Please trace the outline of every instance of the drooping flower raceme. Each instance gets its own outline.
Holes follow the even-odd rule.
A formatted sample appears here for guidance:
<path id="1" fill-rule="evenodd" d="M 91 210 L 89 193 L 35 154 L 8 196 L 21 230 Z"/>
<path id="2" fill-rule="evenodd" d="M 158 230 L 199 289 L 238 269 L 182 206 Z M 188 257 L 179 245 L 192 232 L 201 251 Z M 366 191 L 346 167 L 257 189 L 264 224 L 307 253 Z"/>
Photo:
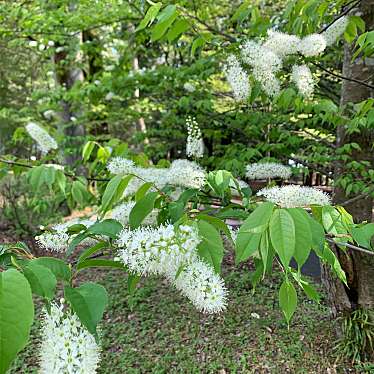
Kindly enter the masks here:
<path id="1" fill-rule="evenodd" d="M 225 308 L 226 300 L 226 290 L 222 279 L 216 274 L 212 268 L 200 259 L 197 254 L 197 247 L 200 242 L 197 230 L 193 226 L 183 225 L 177 229 L 171 224 L 153 228 L 139 228 L 133 231 L 126 229 L 121 232 L 116 244 L 120 248 L 119 255 L 122 262 L 132 271 L 141 275 L 162 275 L 188 298 L 193 303 L 195 307 L 204 312 L 211 313 L 218 312 Z"/>
<path id="2" fill-rule="evenodd" d="M 289 55 L 297 54 L 300 41 L 300 38 L 294 35 L 290 35 L 282 32 L 272 30 L 268 30 L 268 37 L 263 46 L 271 51 L 277 55 L 282 59 Z"/>
<path id="3" fill-rule="evenodd" d="M 76 235 L 69 235 L 68 232 L 69 227 L 76 224 L 81 224 L 87 227 L 91 226 L 94 222 L 89 220 L 85 220 L 73 219 L 73 220 L 52 226 L 52 232 L 46 232 L 39 236 L 35 237 L 36 242 L 43 248 L 48 251 L 61 252 L 65 252 L 68 247 L 70 242 Z M 89 245 L 93 243 L 94 239 L 88 238 L 81 242 L 82 245 Z"/>
<path id="4" fill-rule="evenodd" d="M 296 185 L 287 185 L 289 186 L 277 187 L 265 188 L 261 190 L 256 194 L 259 196 L 263 196 L 267 200 L 285 208 L 302 207 L 307 207 L 311 205 L 320 205 L 322 206 L 331 204 L 331 200 L 329 196 L 322 191 L 315 188 Z"/>
<path id="5" fill-rule="evenodd" d="M 206 174 L 203 168 L 196 163 L 192 161 L 181 159 L 174 160 L 169 168 L 160 168 L 150 167 L 148 168 L 133 166 L 132 161 L 119 157 L 108 164 L 108 167 L 113 174 L 128 174 L 130 173 L 140 177 L 141 179 L 134 177 L 129 183 L 124 192 L 124 196 L 129 196 L 136 192 L 145 182 L 149 182 L 154 183 L 156 187 L 161 189 L 167 185 L 200 189 L 205 183 Z M 152 187 L 150 190 L 154 190 Z"/>
<path id="6" fill-rule="evenodd" d="M 188 135 L 187 138 L 186 153 L 188 157 L 202 158 L 204 153 L 204 143 L 202 138 L 202 134 L 197 122 L 194 118 L 188 117 L 186 121 Z"/>
<path id="7" fill-rule="evenodd" d="M 314 83 L 315 83 L 311 72 L 308 66 L 306 65 L 294 65 L 292 69 L 292 81 L 294 82 L 298 89 L 301 94 L 306 97 L 310 97 L 313 93 L 314 89 Z"/>
<path id="8" fill-rule="evenodd" d="M 343 16 L 331 25 L 327 30 L 322 33 L 322 36 L 325 38 L 327 46 L 330 46 L 334 44 L 337 40 L 345 31 L 348 25 L 349 21 L 349 17 L 347 16 Z"/>
<path id="9" fill-rule="evenodd" d="M 198 310 L 207 313 L 216 313 L 221 311 L 225 308 L 226 298 L 226 290 L 223 279 L 219 275 L 214 272 L 213 268 L 209 266 L 204 262 L 198 259 L 193 262 L 184 268 L 177 277 L 169 278 L 178 290 L 190 300 Z"/>
<path id="10" fill-rule="evenodd" d="M 176 186 L 199 189 L 203 187 L 206 181 L 206 174 L 203 168 L 196 163 L 192 161 L 182 159 L 178 159 L 173 161 L 169 169 L 168 184 Z"/>
<path id="11" fill-rule="evenodd" d="M 131 210 L 132 210 L 136 203 L 135 201 L 128 201 L 117 206 L 112 210 L 111 214 L 111 218 L 116 220 L 120 222 L 123 226 L 127 226 L 129 223 L 129 218 Z M 156 209 L 146 216 L 142 223 L 142 225 L 156 225 L 157 223 L 157 216 L 159 211 Z"/>
<path id="12" fill-rule="evenodd" d="M 246 100 L 250 96 L 251 90 L 250 84 L 249 82 L 249 78 L 245 70 L 243 69 L 238 60 L 234 55 L 230 55 L 227 60 L 227 62 L 224 68 L 224 72 L 234 94 L 236 100 Z"/>
<path id="13" fill-rule="evenodd" d="M 268 96 L 278 96 L 280 89 L 280 83 L 275 74 L 282 68 L 282 60 L 276 53 L 262 45 L 253 41 L 247 41 L 241 48 L 241 54 L 243 61 L 253 68 L 252 74 L 256 80 L 261 83 L 262 88 Z"/>
<path id="14" fill-rule="evenodd" d="M 135 165 L 133 161 L 122 157 L 113 157 L 109 162 L 107 166 L 108 169 L 110 173 L 118 175 L 119 174 L 125 174 L 123 175 L 135 173 L 134 172 L 135 168 Z"/>
<path id="15" fill-rule="evenodd" d="M 51 149 L 57 149 L 58 147 L 57 143 L 53 137 L 49 135 L 47 131 L 35 123 L 31 122 L 26 125 L 26 130 L 32 139 L 36 142 L 38 147 L 43 154 L 47 154 Z"/>
<path id="16" fill-rule="evenodd" d="M 96 342 L 94 337 L 81 323 L 77 316 L 73 313 L 64 309 L 63 304 L 52 303 L 50 314 L 44 311 L 44 318 L 41 329 L 40 362 L 40 374 L 95 374 L 100 360 L 100 349 Z"/>
<path id="17" fill-rule="evenodd" d="M 300 41 L 298 51 L 306 57 L 311 57 L 320 55 L 325 49 L 327 45 L 324 36 L 320 34 L 310 34 L 305 37 Z"/>
<path id="18" fill-rule="evenodd" d="M 292 172 L 290 167 L 278 163 L 270 162 L 265 162 L 263 163 L 256 163 L 247 165 L 246 170 L 246 177 L 252 180 L 273 179 L 278 178 L 283 179 L 287 179 L 291 176 Z"/>

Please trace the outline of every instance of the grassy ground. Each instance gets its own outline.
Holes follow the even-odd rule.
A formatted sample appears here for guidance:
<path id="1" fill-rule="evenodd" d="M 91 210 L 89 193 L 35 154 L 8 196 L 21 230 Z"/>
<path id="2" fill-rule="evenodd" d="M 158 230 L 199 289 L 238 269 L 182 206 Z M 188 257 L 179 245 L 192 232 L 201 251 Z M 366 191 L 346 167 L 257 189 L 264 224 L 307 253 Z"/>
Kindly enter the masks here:
<path id="1" fill-rule="evenodd" d="M 289 330 L 279 311 L 276 294 L 279 281 L 276 276 L 265 281 L 253 296 L 249 284 L 249 270 L 240 270 L 232 271 L 232 265 L 226 264 L 224 274 L 230 293 L 230 302 L 226 312 L 218 316 L 207 316 L 200 314 L 182 297 L 173 289 L 158 279 L 146 279 L 141 285 L 132 301 L 133 306 L 129 308 L 126 279 L 122 272 L 96 273 L 101 282 L 107 289 L 110 295 L 110 305 L 105 316 L 105 321 L 102 325 L 102 344 L 103 350 L 100 374 L 175 373 L 345 373 L 358 372 L 350 369 L 343 362 L 337 362 L 332 352 L 334 338 L 327 308 L 313 304 L 305 299 L 301 299 L 297 313 Z M 12 373 L 28 374 L 37 372 L 37 336 L 19 358 Z"/>

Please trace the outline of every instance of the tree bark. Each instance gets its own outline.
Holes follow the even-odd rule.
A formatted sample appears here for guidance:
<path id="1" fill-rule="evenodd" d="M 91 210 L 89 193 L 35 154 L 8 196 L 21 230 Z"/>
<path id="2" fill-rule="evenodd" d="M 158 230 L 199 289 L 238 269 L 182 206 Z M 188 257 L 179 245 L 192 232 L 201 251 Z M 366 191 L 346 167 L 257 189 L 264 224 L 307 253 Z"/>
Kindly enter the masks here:
<path id="1" fill-rule="evenodd" d="M 374 257 L 350 250 L 345 253 L 335 247 L 335 252 L 346 274 L 349 288 L 346 287 L 332 276 L 330 271 L 323 267 L 322 272 L 322 279 L 327 291 L 332 311 L 332 316 L 337 317 L 343 315 L 348 315 L 359 308 L 374 309 Z M 351 156 L 357 161 L 369 161 L 374 170 L 374 158 L 372 148 L 374 137 L 374 130 L 366 130 L 358 134 L 348 134 L 346 126 L 340 126 L 337 130 L 337 147 L 341 147 L 348 143 L 355 142 L 362 148 Z M 350 44 L 346 43 L 344 49 L 343 75 L 347 77 L 365 81 L 372 84 L 374 73 L 374 66 L 371 59 L 364 60 L 359 56 L 353 61 L 354 43 Z M 340 104 L 343 110 L 348 103 L 357 103 L 372 97 L 373 93 L 369 88 L 351 81 L 343 80 Z M 372 197 L 363 197 L 346 206 L 347 210 L 351 213 L 355 222 L 372 221 L 373 201 Z M 372 30 L 374 26 L 374 0 L 363 0 L 353 12 L 365 20 L 367 30 Z M 348 199 L 343 189 L 335 187 L 334 203 L 338 204 Z M 345 165 L 338 162 L 335 166 L 335 180 L 345 173 Z M 373 352 L 368 353 L 373 357 Z"/>

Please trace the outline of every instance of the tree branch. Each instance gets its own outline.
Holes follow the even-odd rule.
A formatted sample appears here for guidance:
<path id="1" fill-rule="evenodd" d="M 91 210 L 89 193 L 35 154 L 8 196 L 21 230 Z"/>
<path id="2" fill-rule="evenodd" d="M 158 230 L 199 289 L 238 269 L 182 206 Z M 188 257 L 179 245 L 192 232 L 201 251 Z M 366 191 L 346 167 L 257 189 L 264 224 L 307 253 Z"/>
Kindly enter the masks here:
<path id="1" fill-rule="evenodd" d="M 352 78 L 347 77 L 339 74 L 337 74 L 325 68 L 321 65 L 318 63 L 311 61 L 310 62 L 311 64 L 317 67 L 330 75 L 340 79 L 353 82 L 364 86 L 374 90 L 374 86 L 362 81 Z"/>
<path id="2" fill-rule="evenodd" d="M 340 243 L 336 242 L 332 239 L 328 238 L 326 238 L 326 242 L 327 240 L 330 244 L 339 245 L 337 246 L 341 245 L 353 250 L 361 252 L 366 254 L 373 255 L 374 255 L 374 251 L 371 251 L 354 245 L 349 243 Z"/>

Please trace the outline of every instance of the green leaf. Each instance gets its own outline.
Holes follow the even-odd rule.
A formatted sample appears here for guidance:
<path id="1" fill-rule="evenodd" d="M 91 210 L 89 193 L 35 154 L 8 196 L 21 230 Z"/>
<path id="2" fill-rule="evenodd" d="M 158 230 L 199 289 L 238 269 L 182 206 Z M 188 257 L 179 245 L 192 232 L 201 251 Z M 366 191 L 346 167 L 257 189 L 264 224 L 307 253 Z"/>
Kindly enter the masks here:
<path id="1" fill-rule="evenodd" d="M 190 28 L 190 25 L 188 21 L 184 19 L 179 19 L 181 20 L 176 21 L 172 27 L 169 30 L 167 34 L 167 36 L 169 43 L 176 39 L 182 34 Z"/>
<path id="2" fill-rule="evenodd" d="M 111 179 L 108 183 L 104 192 L 101 203 L 101 212 L 105 212 L 111 209 L 114 204 L 121 199 L 122 195 L 128 184 L 133 177 L 132 175 L 123 176 L 121 175 L 117 175 Z"/>
<path id="3" fill-rule="evenodd" d="M 146 182 L 136 191 L 135 196 L 135 201 L 138 201 L 142 199 L 148 191 L 154 184 L 153 182 Z"/>
<path id="4" fill-rule="evenodd" d="M 10 269 L 4 272 L 0 272 L 0 373 L 5 374 L 18 353 L 24 348 L 28 341 L 31 327 L 34 317 L 34 309 L 31 290 L 29 283 L 21 273 L 14 269 Z"/>
<path id="5" fill-rule="evenodd" d="M 85 162 L 89 159 L 91 154 L 95 147 L 95 142 L 91 141 L 88 141 L 84 146 L 82 152 L 83 161 Z"/>
<path id="6" fill-rule="evenodd" d="M 279 208 L 274 211 L 269 224 L 270 236 L 272 245 L 278 254 L 281 261 L 284 267 L 288 268 L 291 259 L 295 252 L 296 241 L 295 234 L 295 225 L 291 215 L 286 209 Z"/>
<path id="7" fill-rule="evenodd" d="M 244 222 L 239 231 L 238 235 L 241 233 L 260 233 L 264 232 L 267 228 L 270 220 L 272 216 L 274 208 L 274 204 L 270 202 L 264 202 L 259 205 L 248 217 Z"/>
<path id="8" fill-rule="evenodd" d="M 312 247 L 316 252 L 317 253 L 323 250 L 323 248 L 325 240 L 325 233 L 323 228 L 322 225 L 313 218 L 309 216 L 310 218 L 309 223 L 312 235 Z"/>
<path id="9" fill-rule="evenodd" d="M 149 8 L 145 16 L 138 26 L 135 31 L 139 31 L 143 29 L 152 24 L 155 19 L 161 8 L 162 4 L 163 3 L 160 2 L 156 3 L 150 7 Z"/>
<path id="10" fill-rule="evenodd" d="M 86 259 L 95 253 L 101 250 L 109 247 L 109 243 L 102 241 L 98 242 L 98 243 L 82 252 L 78 259 L 78 263 Z"/>
<path id="11" fill-rule="evenodd" d="M 295 246 L 295 250 L 294 257 L 300 268 L 302 267 L 308 258 L 312 247 L 312 233 L 309 221 L 310 221 L 309 215 L 304 209 L 300 208 L 291 208 L 286 210 L 291 214 L 295 227 L 295 240 L 296 238 Z"/>
<path id="12" fill-rule="evenodd" d="M 252 255 L 259 249 L 260 240 L 261 238 L 261 234 L 240 233 L 240 229 L 236 241 L 235 253 L 236 253 L 235 261 L 237 265 L 238 264 L 248 259 Z"/>
<path id="13" fill-rule="evenodd" d="M 138 201 L 137 201 L 135 205 L 132 209 L 129 216 L 129 222 L 131 229 L 135 229 L 140 226 L 142 222 L 148 214 L 150 214 L 154 208 L 155 202 L 159 195 L 159 192 L 149 192 L 148 194 Z"/>
<path id="14" fill-rule="evenodd" d="M 301 280 L 300 284 L 308 298 L 318 303 L 320 302 L 320 296 L 314 287 L 310 284 L 306 282 L 302 281 Z"/>
<path id="15" fill-rule="evenodd" d="M 331 206 L 323 206 L 322 209 L 322 222 L 325 229 L 327 233 L 329 233 L 333 235 L 346 234 L 347 230 L 343 222 L 342 217 L 338 210 L 335 208 Z M 343 238 L 340 239 L 344 240 Z"/>
<path id="16" fill-rule="evenodd" d="M 353 227 L 351 231 L 353 239 L 354 239 L 359 246 L 369 249 L 373 249 L 371 242 L 372 239 L 374 235 L 374 223 L 370 223 L 357 227 Z"/>
<path id="17" fill-rule="evenodd" d="M 207 261 L 207 263 L 212 265 L 217 273 L 219 273 L 223 256 L 224 250 L 222 239 L 218 231 L 209 223 L 203 220 L 201 220 L 197 223 L 199 231 L 199 235 L 202 240 L 198 247 L 198 252 L 200 256 Z"/>
<path id="18" fill-rule="evenodd" d="M 165 8 L 160 14 L 158 18 L 158 23 L 152 28 L 151 41 L 156 41 L 160 39 L 165 33 L 169 27 L 173 24 L 174 20 L 177 18 L 178 14 L 176 7 L 174 4 L 172 4 L 165 7 Z"/>
<path id="19" fill-rule="evenodd" d="M 107 293 L 104 287 L 96 283 L 88 282 L 77 288 L 72 288 L 67 285 L 64 289 L 65 299 L 71 304 L 73 310 L 77 315 L 82 323 L 88 330 L 92 334 L 96 336 L 97 334 L 97 326 L 102 317 L 108 302 L 108 298 Z"/>
<path id="20" fill-rule="evenodd" d="M 50 300 L 54 297 L 57 281 L 56 277 L 49 268 L 38 264 L 34 262 L 30 261 L 23 269 L 24 276 L 26 277 L 31 287 L 33 293 Z"/>
<path id="21" fill-rule="evenodd" d="M 128 286 L 128 291 L 130 295 L 134 295 L 135 291 L 136 291 L 136 287 L 139 282 L 141 278 L 139 275 L 135 274 L 129 274 L 128 276 L 128 280 L 127 284 Z"/>
<path id="22" fill-rule="evenodd" d="M 111 219 L 107 219 L 100 222 L 97 222 L 88 228 L 87 231 L 89 233 L 99 235 L 103 235 L 107 236 L 112 239 L 116 239 L 119 233 L 123 228 L 123 227 L 117 220 Z"/>
<path id="23" fill-rule="evenodd" d="M 56 182 L 62 193 L 65 195 L 66 189 L 66 177 L 64 173 L 60 170 L 57 170 L 56 173 Z"/>
<path id="24" fill-rule="evenodd" d="M 297 294 L 295 289 L 293 285 L 290 281 L 286 280 L 285 279 L 281 286 L 279 292 L 279 304 L 283 312 L 286 319 L 287 323 L 289 323 L 296 309 L 297 305 Z"/>
<path id="25" fill-rule="evenodd" d="M 205 214 L 199 214 L 197 217 L 198 220 L 204 220 L 211 224 L 212 225 L 218 230 L 225 234 L 227 237 L 232 239 L 231 237 L 231 233 L 227 226 L 225 222 L 218 218 L 214 216 L 212 216 Z"/>
<path id="26" fill-rule="evenodd" d="M 30 263 L 31 263 L 45 267 L 49 269 L 54 275 L 58 280 L 62 280 L 68 282 L 70 282 L 71 276 L 71 271 L 68 265 L 63 261 L 59 259 L 51 257 L 39 257 L 39 258 L 31 260 Z"/>

